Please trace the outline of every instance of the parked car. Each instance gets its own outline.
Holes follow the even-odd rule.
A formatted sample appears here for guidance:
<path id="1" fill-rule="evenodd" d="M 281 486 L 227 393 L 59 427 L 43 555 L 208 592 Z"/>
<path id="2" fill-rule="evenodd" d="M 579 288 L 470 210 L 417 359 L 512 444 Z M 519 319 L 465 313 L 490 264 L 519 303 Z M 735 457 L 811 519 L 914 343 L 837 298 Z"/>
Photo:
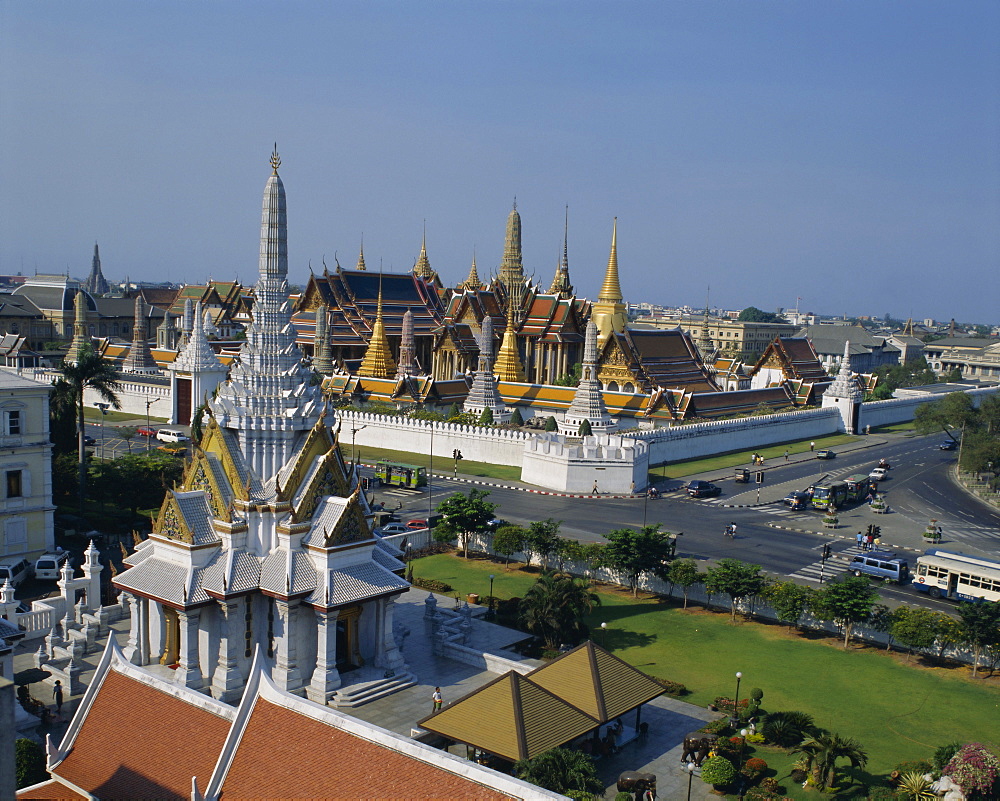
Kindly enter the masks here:
<path id="1" fill-rule="evenodd" d="M 407 529 L 412 530 L 420 530 L 428 528 L 427 521 L 426 519 L 411 519 L 405 523 Z"/>
<path id="2" fill-rule="evenodd" d="M 142 436 L 150 438 L 156 437 L 157 429 L 151 427 L 143 426 L 139 426 L 136 431 L 138 436 Z"/>
<path id="3" fill-rule="evenodd" d="M 888 471 L 884 468 L 880 467 L 876 467 L 870 472 L 869 477 L 870 480 L 876 482 L 880 482 L 886 479 L 888 475 Z"/>
<path id="4" fill-rule="evenodd" d="M 34 570 L 35 578 L 43 580 L 58 580 L 60 577 L 60 572 L 63 566 L 70 558 L 69 552 L 65 551 L 43 553 L 35 562 Z"/>
<path id="5" fill-rule="evenodd" d="M 12 586 L 16 586 L 31 576 L 31 566 L 27 559 L 20 557 L 8 557 L 0 561 L 0 586 L 9 581 Z"/>
<path id="6" fill-rule="evenodd" d="M 394 523 L 388 523 L 376 532 L 382 536 L 388 536 L 408 533 L 412 530 L 405 524 L 396 522 Z"/>
<path id="7" fill-rule="evenodd" d="M 696 480 L 689 483 L 687 489 L 688 495 L 692 497 L 709 497 L 721 495 L 721 488 L 707 481 Z"/>
<path id="8" fill-rule="evenodd" d="M 949 439 L 942 442 L 938 445 L 938 448 L 943 451 L 955 450 L 957 446 L 957 441 Z"/>
<path id="9" fill-rule="evenodd" d="M 792 491 L 783 499 L 783 503 L 788 506 L 793 510 L 805 509 L 809 508 L 812 497 L 812 493 L 803 491 Z"/>
<path id="10" fill-rule="evenodd" d="M 856 576 L 866 575 L 889 582 L 903 583 L 908 578 L 908 560 L 898 558 L 894 552 L 880 551 L 872 551 L 867 553 L 856 555 L 848 567 L 849 572 Z"/>
<path id="11" fill-rule="evenodd" d="M 94 446 L 97 444 L 95 439 L 91 436 L 85 434 L 83 438 L 85 446 Z"/>
<path id="12" fill-rule="evenodd" d="M 835 458 L 836 455 L 834 451 L 828 449 L 824 449 L 816 452 L 816 458 L 825 460 Z"/>
<path id="13" fill-rule="evenodd" d="M 190 441 L 190 438 L 182 432 L 174 429 L 159 429 L 156 433 L 156 438 L 161 441 L 169 443 L 178 443 Z"/>

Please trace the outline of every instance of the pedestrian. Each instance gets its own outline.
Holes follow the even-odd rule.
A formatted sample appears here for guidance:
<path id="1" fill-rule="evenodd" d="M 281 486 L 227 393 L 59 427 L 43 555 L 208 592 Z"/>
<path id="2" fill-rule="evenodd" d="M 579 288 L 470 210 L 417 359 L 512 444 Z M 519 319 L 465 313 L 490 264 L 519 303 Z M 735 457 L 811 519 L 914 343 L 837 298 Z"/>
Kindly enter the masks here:
<path id="1" fill-rule="evenodd" d="M 598 494 L 598 483 L 596 479 L 595 480 L 593 485 L 592 494 Z"/>
<path id="2" fill-rule="evenodd" d="M 872 534 L 868 534 L 865 539 L 866 545 L 864 550 L 871 551 L 873 548 L 874 541 L 874 537 Z"/>
<path id="3" fill-rule="evenodd" d="M 61 708 L 63 704 L 63 688 L 60 681 L 56 679 L 53 690 L 53 695 L 55 702 L 57 714 L 61 714 Z"/>
<path id="4" fill-rule="evenodd" d="M 812 441 L 810 443 L 810 451 L 814 451 L 815 447 L 815 443 L 816 442 Z"/>
<path id="5" fill-rule="evenodd" d="M 443 701 L 442 693 L 441 692 L 440 687 L 435 687 L 434 691 L 432 694 L 433 708 L 433 712 L 437 712 L 441 710 Z"/>
<path id="6" fill-rule="evenodd" d="M 786 449 L 784 453 L 784 460 L 787 462 L 789 458 L 789 453 L 787 449 Z"/>
<path id="7" fill-rule="evenodd" d="M 634 480 L 633 480 L 630 485 L 630 494 L 635 494 L 635 484 Z"/>
<path id="8" fill-rule="evenodd" d="M 856 537 L 856 543 L 859 550 L 863 549 L 864 538 L 864 534 L 860 531 L 858 531 Z"/>
<path id="9" fill-rule="evenodd" d="M 941 526 L 937 526 L 935 533 L 935 537 L 934 538 L 935 544 L 940 544 L 943 534 Z"/>

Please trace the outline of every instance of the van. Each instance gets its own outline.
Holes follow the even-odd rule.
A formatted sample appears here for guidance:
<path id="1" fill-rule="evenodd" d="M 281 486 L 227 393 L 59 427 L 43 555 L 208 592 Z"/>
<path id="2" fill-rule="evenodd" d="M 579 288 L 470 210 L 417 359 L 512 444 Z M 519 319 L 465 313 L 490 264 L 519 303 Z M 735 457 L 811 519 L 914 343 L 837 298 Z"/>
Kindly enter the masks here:
<path id="1" fill-rule="evenodd" d="M 45 553 L 36 560 L 34 568 L 34 574 L 37 579 L 48 580 L 59 580 L 61 570 L 70 557 L 69 552 L 65 551 L 50 553 Z"/>
<path id="2" fill-rule="evenodd" d="M 30 576 L 31 569 L 29 561 L 22 557 L 8 557 L 0 561 L 0 586 L 9 581 L 12 586 L 16 586 Z"/>
<path id="3" fill-rule="evenodd" d="M 856 555 L 848 567 L 849 572 L 856 576 L 865 575 L 876 578 L 880 578 L 887 582 L 893 582 L 902 583 L 908 579 L 908 562 L 904 559 L 897 558 L 895 553 L 883 551 L 872 551 L 867 553 Z"/>
<path id="4" fill-rule="evenodd" d="M 171 429 L 159 429 L 156 434 L 156 438 L 160 441 L 171 443 L 189 442 L 191 438 L 179 431 Z"/>

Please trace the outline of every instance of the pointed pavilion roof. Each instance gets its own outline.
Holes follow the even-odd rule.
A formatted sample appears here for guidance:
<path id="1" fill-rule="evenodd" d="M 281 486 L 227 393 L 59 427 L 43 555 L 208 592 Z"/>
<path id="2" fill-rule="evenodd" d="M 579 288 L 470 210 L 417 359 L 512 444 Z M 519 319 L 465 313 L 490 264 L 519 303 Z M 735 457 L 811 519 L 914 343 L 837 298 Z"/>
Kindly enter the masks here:
<path id="1" fill-rule="evenodd" d="M 109 285 L 102 272 L 98 244 L 95 242 L 94 252 L 91 270 L 83 285 L 86 290 L 92 294 L 105 294 L 109 292 Z"/>
<path id="2" fill-rule="evenodd" d="M 475 256 L 473 256 L 470 272 L 465 280 L 458 285 L 458 290 L 466 290 L 477 291 L 482 289 L 483 285 L 478 275 L 476 260 Z"/>
<path id="3" fill-rule="evenodd" d="M 363 247 L 363 236 L 362 238 L 358 260 L 355 269 L 359 271 L 366 271 L 366 266 L 364 258 Z"/>
<path id="4" fill-rule="evenodd" d="M 597 300 L 615 303 L 620 303 L 623 299 L 619 278 L 616 240 L 617 236 L 617 216 L 614 220 L 612 243 L 604 281 Z"/>
<path id="5" fill-rule="evenodd" d="M 73 300 L 75 313 L 73 338 L 64 360 L 70 363 L 77 363 L 82 349 L 85 345 L 91 344 L 91 340 L 87 320 L 88 309 L 87 304 L 87 294 L 82 290 L 78 290 Z"/>
<path id="6" fill-rule="evenodd" d="M 378 296 L 376 318 L 373 326 L 371 339 L 358 372 L 359 375 L 376 378 L 388 378 L 395 375 L 397 368 L 390 349 L 383 322 L 382 293 L 380 288 Z"/>
<path id="7" fill-rule="evenodd" d="M 509 302 L 507 310 L 507 324 L 498 356 L 494 365 L 495 374 L 500 381 L 515 382 L 522 382 L 526 380 L 517 345 L 516 336 L 516 328 L 514 320 L 514 304 Z"/>
<path id="8" fill-rule="evenodd" d="M 426 225 L 422 238 L 422 242 L 420 254 L 417 262 L 413 269 L 413 273 L 417 276 L 428 281 L 432 281 L 438 276 L 431 267 L 427 256 L 426 245 Z"/>
<path id="9" fill-rule="evenodd" d="M 135 299 L 135 309 L 133 325 L 133 340 L 132 345 L 122 367 L 122 372 L 137 374 L 157 375 L 160 371 L 151 353 L 145 334 L 146 327 L 145 323 L 144 304 L 141 295 L 137 295 Z"/>
<path id="10" fill-rule="evenodd" d="M 561 296 L 569 296 L 573 294 L 573 287 L 570 282 L 568 263 L 568 205 L 566 208 L 566 218 L 564 230 L 564 244 L 562 257 L 557 267 L 553 281 L 549 289 L 549 294 L 558 294 Z"/>

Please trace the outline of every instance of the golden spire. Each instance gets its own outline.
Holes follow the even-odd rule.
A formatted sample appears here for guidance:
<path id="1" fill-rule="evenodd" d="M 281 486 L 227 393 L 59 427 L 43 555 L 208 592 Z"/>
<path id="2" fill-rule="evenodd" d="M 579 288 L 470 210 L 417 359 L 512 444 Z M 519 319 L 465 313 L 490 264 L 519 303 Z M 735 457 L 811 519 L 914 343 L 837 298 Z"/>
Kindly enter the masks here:
<path id="1" fill-rule="evenodd" d="M 361 271 L 366 271 L 366 268 L 363 251 L 363 236 L 362 234 L 361 244 L 358 261 L 357 260 L 356 270 Z"/>
<path id="2" fill-rule="evenodd" d="M 478 275 L 475 254 L 474 254 L 469 275 L 465 281 L 458 285 L 458 289 L 464 289 L 474 291 L 482 289 L 482 283 Z"/>
<path id="3" fill-rule="evenodd" d="M 563 252 L 561 260 L 557 265 L 556 272 L 552 283 L 549 289 L 549 294 L 558 294 L 566 296 L 572 295 L 573 289 L 569 279 L 568 260 L 568 206 L 567 204 L 564 232 L 564 243 Z"/>
<path id="4" fill-rule="evenodd" d="M 598 297 L 598 301 L 619 302 L 623 300 L 619 279 L 616 238 L 617 217 L 615 217 L 614 222 L 612 242 L 608 265 L 603 285 Z"/>
<path id="5" fill-rule="evenodd" d="M 525 382 L 525 376 L 521 362 L 517 345 L 514 318 L 514 305 L 510 304 L 507 311 L 507 323 L 500 350 L 494 365 L 494 372 L 498 380 L 512 382 Z"/>
<path id="6" fill-rule="evenodd" d="M 373 326 L 371 338 L 358 373 L 361 376 L 376 378 L 391 378 L 396 374 L 397 368 L 385 332 L 383 319 L 381 275 L 380 277 L 376 319 Z"/>
<path id="7" fill-rule="evenodd" d="M 430 267 L 426 249 L 426 224 L 425 222 L 420 255 L 417 264 L 414 266 L 413 271 L 415 275 L 426 280 L 432 280 L 434 276 L 434 272 Z"/>
<path id="8" fill-rule="evenodd" d="M 277 151 L 276 142 L 274 143 L 274 149 L 270 158 L 270 163 L 272 167 L 274 176 L 278 174 L 278 169 L 281 164 L 281 160 L 279 155 Z"/>

